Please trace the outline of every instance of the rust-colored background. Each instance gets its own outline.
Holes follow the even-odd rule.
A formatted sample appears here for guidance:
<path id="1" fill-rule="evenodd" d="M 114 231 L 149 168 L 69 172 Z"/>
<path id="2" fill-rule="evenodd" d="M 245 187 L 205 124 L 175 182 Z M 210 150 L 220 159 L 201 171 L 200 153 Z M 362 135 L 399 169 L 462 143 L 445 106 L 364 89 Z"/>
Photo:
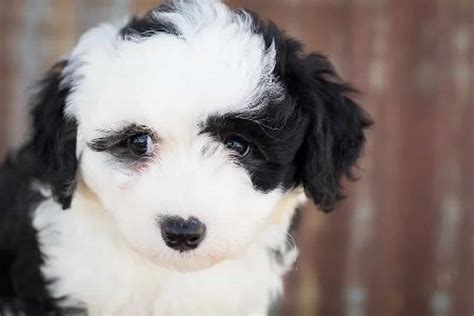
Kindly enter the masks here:
<path id="1" fill-rule="evenodd" d="M 276 22 L 283 28 L 306 43 L 308 50 L 317 50 L 329 55 L 344 78 L 353 83 L 362 93 L 357 98 L 377 123 L 369 133 L 365 155 L 361 163 L 360 182 L 346 185 L 349 198 L 333 213 L 325 215 L 308 206 L 303 213 L 303 222 L 297 239 L 301 249 L 301 255 L 294 270 L 288 275 L 283 315 L 437 315 L 474 315 L 474 0 L 227 0 L 231 6 L 249 8 Z M 24 136 L 26 123 L 25 108 L 28 87 L 59 58 L 68 53 L 82 32 L 102 20 L 124 16 L 128 11 L 142 13 L 158 2 L 149 0 L 88 1 L 60 0 L 0 0 L 0 158 L 8 147 L 18 146 Z"/>

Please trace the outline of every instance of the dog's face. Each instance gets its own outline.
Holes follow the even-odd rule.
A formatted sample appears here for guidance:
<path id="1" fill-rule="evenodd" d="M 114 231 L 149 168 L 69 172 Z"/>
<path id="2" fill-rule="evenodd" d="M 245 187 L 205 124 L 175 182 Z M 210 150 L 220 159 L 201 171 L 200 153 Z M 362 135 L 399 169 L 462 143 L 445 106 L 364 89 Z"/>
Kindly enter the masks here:
<path id="1" fill-rule="evenodd" d="M 330 210 L 341 197 L 339 182 L 343 176 L 350 176 L 350 169 L 357 159 L 364 140 L 363 130 L 369 123 L 358 106 L 344 95 L 350 89 L 340 82 L 328 61 L 320 55 L 304 55 L 299 44 L 283 35 L 271 24 L 263 24 L 255 15 L 242 11 L 233 11 L 217 1 L 182 1 L 161 6 L 139 19 L 135 19 L 122 26 L 104 25 L 91 30 L 83 36 L 67 61 L 56 67 L 46 82 L 34 114 L 35 131 L 30 146 L 47 171 L 41 178 L 50 184 L 57 200 L 69 209 L 78 175 L 97 198 L 119 233 L 135 251 L 160 265 L 181 270 L 201 269 L 242 253 L 268 225 L 271 214 L 286 195 L 301 186 L 321 209 Z"/>

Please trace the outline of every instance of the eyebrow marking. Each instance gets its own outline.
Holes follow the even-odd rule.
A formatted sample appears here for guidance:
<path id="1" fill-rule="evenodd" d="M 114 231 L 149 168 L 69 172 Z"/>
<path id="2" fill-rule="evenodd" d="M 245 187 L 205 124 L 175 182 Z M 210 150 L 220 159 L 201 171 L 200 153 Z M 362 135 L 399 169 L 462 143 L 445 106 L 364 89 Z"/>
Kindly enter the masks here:
<path id="1" fill-rule="evenodd" d="M 116 130 L 101 130 L 100 132 L 103 136 L 98 137 L 87 143 L 88 147 L 94 151 L 99 152 L 106 152 L 114 157 L 118 161 L 127 165 L 134 164 L 141 164 L 153 158 L 156 154 L 156 145 L 159 140 L 158 136 L 147 126 L 136 124 L 130 124 Z M 137 155 L 132 152 L 128 146 L 130 137 L 138 134 L 146 134 L 150 136 L 152 140 L 154 148 L 152 153 L 145 155 Z"/>
<path id="2" fill-rule="evenodd" d="M 117 146 L 124 145 L 123 142 L 126 142 L 130 137 L 140 133 L 144 133 L 149 134 L 153 141 L 158 140 L 154 132 L 149 128 L 143 125 L 135 124 L 130 124 L 117 130 L 100 130 L 100 132 L 103 136 L 96 138 L 91 141 L 87 143 L 90 148 L 95 151 L 100 152 L 106 151 L 112 148 Z"/>

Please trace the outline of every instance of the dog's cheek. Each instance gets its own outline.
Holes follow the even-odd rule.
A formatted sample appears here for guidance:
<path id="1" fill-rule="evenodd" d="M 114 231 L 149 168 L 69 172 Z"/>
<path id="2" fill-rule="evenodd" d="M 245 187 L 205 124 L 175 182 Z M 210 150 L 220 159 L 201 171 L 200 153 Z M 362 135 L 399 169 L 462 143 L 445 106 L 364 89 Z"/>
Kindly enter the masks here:
<path id="1" fill-rule="evenodd" d="M 131 174 L 112 162 L 103 153 L 85 152 L 82 157 L 81 170 L 85 182 L 95 193 L 113 220 L 118 232 L 137 253 L 152 260 L 161 266 L 182 264 L 183 268 L 202 267 L 242 254 L 255 239 L 268 222 L 273 209 L 282 195 L 278 191 L 263 193 L 254 188 L 245 173 L 244 169 L 213 160 L 190 159 L 189 155 L 180 161 L 176 156 L 165 159 L 155 166 L 138 175 Z M 200 219 L 207 227 L 206 238 L 197 250 L 193 259 L 176 262 L 176 252 L 166 246 L 163 242 L 157 220 L 166 215 L 186 217 L 193 216 Z M 220 164 L 221 168 L 216 172 L 215 167 Z"/>
<path id="2" fill-rule="evenodd" d="M 160 232 L 157 219 L 149 208 L 141 208 L 128 204 L 117 206 L 113 216 L 115 221 L 116 226 L 121 234 L 132 248 L 136 250 L 143 255 L 147 257 L 153 257 L 157 252 L 166 248 Z"/>
<path id="3" fill-rule="evenodd" d="M 115 204 L 120 202 L 123 198 L 127 196 L 126 191 L 131 179 L 127 173 L 121 170 L 120 166 L 109 158 L 107 154 L 85 150 L 81 156 L 80 172 L 85 183 L 97 196 L 102 204 L 108 212 L 113 212 Z"/>

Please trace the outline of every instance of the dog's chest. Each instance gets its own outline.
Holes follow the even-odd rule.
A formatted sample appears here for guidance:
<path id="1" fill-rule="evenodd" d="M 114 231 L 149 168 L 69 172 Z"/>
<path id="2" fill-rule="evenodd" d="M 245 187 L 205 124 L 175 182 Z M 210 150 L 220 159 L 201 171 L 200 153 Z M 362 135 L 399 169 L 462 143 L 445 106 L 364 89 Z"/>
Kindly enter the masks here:
<path id="1" fill-rule="evenodd" d="M 63 288 L 64 293 L 72 292 L 71 296 L 79 299 L 87 304 L 91 314 L 96 315 L 108 314 L 129 315 L 133 314 L 162 315 L 189 315 L 198 314 L 203 315 L 242 314 L 264 314 L 272 300 L 281 290 L 281 277 L 271 270 L 269 265 L 263 257 L 255 258 L 257 262 L 229 262 L 218 265 L 211 269 L 203 271 L 183 274 L 162 270 L 158 271 L 132 271 L 133 267 L 119 275 L 107 272 L 109 281 L 103 279 L 91 278 L 69 289 Z M 63 276 L 63 283 L 67 283 L 68 276 Z"/>
<path id="2" fill-rule="evenodd" d="M 281 275 L 287 270 L 275 261 L 271 252 L 262 247 L 251 247 L 246 254 L 238 259 L 225 261 L 209 269 L 196 272 L 180 273 L 160 268 L 138 256 L 124 245 L 123 241 L 111 238 L 106 226 L 98 228 L 87 222 L 87 226 L 77 214 L 57 210 L 54 202 L 44 202 L 36 212 L 34 223 L 39 232 L 39 238 L 46 260 L 42 270 L 47 279 L 54 280 L 49 289 L 54 297 L 67 297 L 66 305 L 74 305 L 80 302 L 85 304 L 91 315 L 113 314 L 118 315 L 138 314 L 142 315 L 185 314 L 217 315 L 228 314 L 265 314 L 273 299 L 282 291 Z M 94 223 L 102 225 L 99 217 Z"/>

